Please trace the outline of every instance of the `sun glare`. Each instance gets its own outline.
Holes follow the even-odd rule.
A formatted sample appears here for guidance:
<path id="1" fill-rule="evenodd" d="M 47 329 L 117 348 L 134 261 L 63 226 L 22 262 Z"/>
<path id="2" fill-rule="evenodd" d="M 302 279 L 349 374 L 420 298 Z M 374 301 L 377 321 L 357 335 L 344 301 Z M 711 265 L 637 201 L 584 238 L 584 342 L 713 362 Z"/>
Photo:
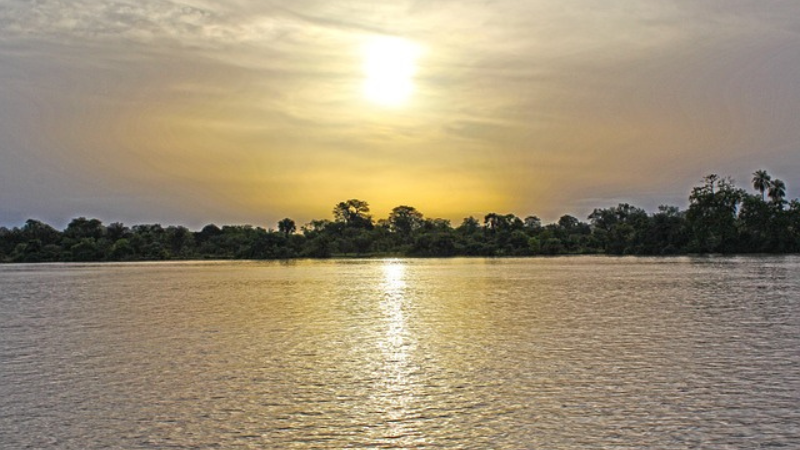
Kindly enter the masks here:
<path id="1" fill-rule="evenodd" d="M 409 40 L 395 37 L 373 37 L 363 46 L 363 67 L 365 78 L 363 87 L 366 98 L 376 103 L 388 106 L 397 106 L 405 102 L 414 91 L 413 78 L 416 71 L 416 60 L 419 54 L 419 47 Z"/>

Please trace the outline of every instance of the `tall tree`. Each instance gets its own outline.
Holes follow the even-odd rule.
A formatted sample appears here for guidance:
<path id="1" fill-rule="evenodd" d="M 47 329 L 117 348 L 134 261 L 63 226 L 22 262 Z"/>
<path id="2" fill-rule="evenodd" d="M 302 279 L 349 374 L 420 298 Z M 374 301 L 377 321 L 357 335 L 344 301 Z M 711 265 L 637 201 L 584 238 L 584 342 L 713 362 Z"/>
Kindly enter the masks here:
<path id="1" fill-rule="evenodd" d="M 344 223 L 348 227 L 371 229 L 373 228 L 372 217 L 368 214 L 370 210 L 367 202 L 356 199 L 352 199 L 341 202 L 334 207 L 333 212 L 336 222 Z"/>
<path id="2" fill-rule="evenodd" d="M 736 228 L 735 223 L 738 207 L 745 194 L 743 190 L 736 188 L 732 180 L 728 178 L 721 178 L 714 173 L 705 177 L 703 185 L 693 188 L 690 197 L 690 204 L 686 217 L 694 238 L 691 250 L 701 252 L 727 252 L 732 251 L 736 235 Z"/>
<path id="3" fill-rule="evenodd" d="M 289 218 L 285 218 L 278 222 L 278 226 L 279 232 L 284 234 L 284 235 L 288 236 L 295 232 L 297 228 L 295 222 Z"/>
<path id="4" fill-rule="evenodd" d="M 418 211 L 413 207 L 402 205 L 394 208 L 389 215 L 388 220 L 389 227 L 391 231 L 406 236 L 410 235 L 411 232 L 421 227 L 424 221 L 423 214 Z"/>
<path id="5" fill-rule="evenodd" d="M 774 204 L 775 204 L 782 208 L 785 201 L 786 187 L 784 182 L 779 179 L 775 179 L 771 184 L 769 188 L 768 195 Z"/>
<path id="6" fill-rule="evenodd" d="M 771 177 L 766 170 L 758 170 L 753 173 L 753 177 L 752 182 L 754 189 L 760 192 L 762 196 L 762 200 L 765 200 L 765 193 L 771 188 L 772 184 Z"/>

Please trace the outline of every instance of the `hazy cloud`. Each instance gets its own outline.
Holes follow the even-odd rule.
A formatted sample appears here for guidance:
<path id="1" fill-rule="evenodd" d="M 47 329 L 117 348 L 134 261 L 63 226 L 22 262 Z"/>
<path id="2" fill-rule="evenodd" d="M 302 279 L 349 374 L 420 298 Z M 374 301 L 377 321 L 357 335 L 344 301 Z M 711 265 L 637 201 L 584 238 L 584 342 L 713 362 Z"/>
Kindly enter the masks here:
<path id="1" fill-rule="evenodd" d="M 290 214 L 300 221 L 327 215 L 334 201 L 361 196 L 383 211 L 402 203 L 414 205 L 429 214 L 454 219 L 495 208 L 552 219 L 563 213 L 584 215 L 599 202 L 628 201 L 650 209 L 662 203 L 684 204 L 691 184 L 710 171 L 731 174 L 744 186 L 751 171 L 765 166 L 787 181 L 790 197 L 798 192 L 800 87 L 800 3 L 777 1 L 702 1 L 657 2 L 638 0 L 535 2 L 521 0 L 355 1 L 203 1 L 0 0 L 0 223 L 17 224 L 29 216 L 60 222 L 78 214 L 99 215 L 106 220 L 185 222 L 197 227 L 207 221 L 247 221 L 262 224 Z M 422 46 L 414 97 L 402 108 L 384 109 L 363 98 L 360 46 L 373 35 L 408 37 Z"/>

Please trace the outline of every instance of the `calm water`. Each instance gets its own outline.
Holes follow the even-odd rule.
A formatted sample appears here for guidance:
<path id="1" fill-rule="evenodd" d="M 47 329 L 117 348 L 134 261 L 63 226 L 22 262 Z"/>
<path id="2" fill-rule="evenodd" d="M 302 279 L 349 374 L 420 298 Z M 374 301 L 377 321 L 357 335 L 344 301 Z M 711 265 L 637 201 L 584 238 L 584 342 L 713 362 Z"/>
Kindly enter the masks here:
<path id="1" fill-rule="evenodd" d="M 544 259 L 349 260 L 331 261 L 0 266 L 0 447 L 77 449 L 246 448 L 289 449 L 337 448 L 614 449 L 717 449 L 800 448 L 800 257 L 638 259 L 583 257 Z"/>

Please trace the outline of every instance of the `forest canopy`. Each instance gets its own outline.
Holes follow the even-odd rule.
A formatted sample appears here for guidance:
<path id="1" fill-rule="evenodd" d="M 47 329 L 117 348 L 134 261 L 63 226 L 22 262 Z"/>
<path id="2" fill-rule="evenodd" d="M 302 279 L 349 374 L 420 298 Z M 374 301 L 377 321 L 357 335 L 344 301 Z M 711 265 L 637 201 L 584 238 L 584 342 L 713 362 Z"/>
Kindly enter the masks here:
<path id="1" fill-rule="evenodd" d="M 275 230 L 247 225 L 221 226 L 210 224 L 195 232 L 181 226 L 163 226 L 159 224 L 142 224 L 129 227 L 118 222 L 105 225 L 98 219 L 74 218 L 62 232 L 41 221 L 29 219 L 20 227 L 0 228 L 0 262 L 74 262 L 212 259 L 259 259 L 324 258 L 342 256 L 416 256 L 421 257 L 562 255 L 566 254 L 665 255 L 706 253 L 800 253 L 800 200 L 787 201 L 784 181 L 772 178 L 764 169 L 754 172 L 751 182 L 753 194 L 736 186 L 732 179 L 711 174 L 691 190 L 688 209 L 682 210 L 674 206 L 661 206 L 654 214 L 625 203 L 595 210 L 583 221 L 566 214 L 555 223 L 544 224 L 534 214 L 522 218 L 510 213 L 489 213 L 482 218 L 468 217 L 455 227 L 446 219 L 427 218 L 413 206 L 401 205 L 393 209 L 387 218 L 376 220 L 371 216 L 368 202 L 357 199 L 342 201 L 334 206 L 331 219 L 314 220 L 299 227 L 290 217 L 279 221 Z"/>

